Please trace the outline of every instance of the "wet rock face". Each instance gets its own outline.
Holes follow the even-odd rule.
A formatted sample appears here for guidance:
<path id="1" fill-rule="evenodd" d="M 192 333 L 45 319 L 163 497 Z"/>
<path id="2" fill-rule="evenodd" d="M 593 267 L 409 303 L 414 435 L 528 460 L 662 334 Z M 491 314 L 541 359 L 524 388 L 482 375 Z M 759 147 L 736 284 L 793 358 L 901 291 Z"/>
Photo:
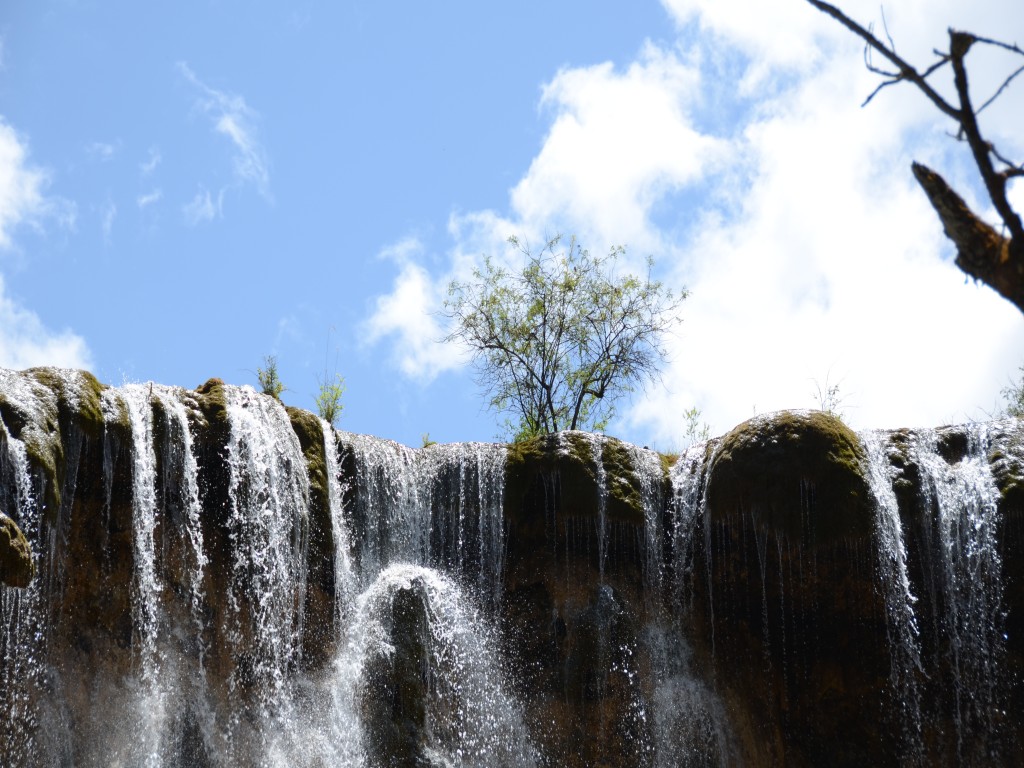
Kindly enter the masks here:
<path id="1" fill-rule="evenodd" d="M 837 419 L 820 412 L 785 412 L 751 419 L 723 437 L 711 460 L 707 485 L 705 534 L 696 551 L 694 573 L 701 600 L 696 600 L 699 648 L 709 654 L 728 706 L 753 754 L 810 765 L 881 764 L 894 759 L 896 744 L 877 717 L 879 709 L 864 704 L 883 701 L 890 660 L 885 644 L 884 606 L 875 587 L 872 535 L 874 510 L 864 476 L 865 456 L 858 437 Z"/>
<path id="2" fill-rule="evenodd" d="M 873 511 L 865 476 L 865 456 L 858 437 L 839 419 L 819 411 L 788 411 L 754 418 L 740 425 L 723 437 L 715 454 L 707 491 L 710 521 L 727 523 L 745 516 L 749 524 L 766 533 L 815 546 L 863 539 L 872 532 Z"/>
<path id="3" fill-rule="evenodd" d="M 366 725 L 365 731 L 370 758 L 375 766 L 429 765 L 422 746 L 429 741 L 426 731 L 426 711 L 430 671 L 428 653 L 429 626 L 428 603 L 423 582 L 414 580 L 408 587 L 398 590 L 391 599 L 388 614 L 382 622 L 387 635 L 383 645 L 365 661 L 365 680 L 362 696 L 362 707 Z"/>
<path id="4" fill-rule="evenodd" d="M 35 574 L 35 566 L 29 543 L 14 521 L 2 512 L 0 512 L 0 583 L 12 587 L 24 588 L 28 586 Z"/>
<path id="5" fill-rule="evenodd" d="M 422 462 L 433 484 L 386 487 L 384 470 L 359 478 L 353 446 L 330 470 L 325 446 L 346 439 L 303 410 L 288 409 L 283 431 L 296 442 L 286 462 L 309 482 L 291 526 L 246 531 L 238 509 L 229 407 L 238 390 L 213 379 L 195 390 L 148 394 L 159 514 L 152 530 L 155 609 L 172 637 L 158 638 L 163 657 L 176 659 L 180 689 L 208 685 L 168 728 L 164 765 L 218 765 L 225 761 L 214 734 L 236 726 L 206 719 L 206 707 L 253 714 L 248 702 L 293 695 L 288 678 L 273 688 L 271 666 L 310 685 L 330 675 L 356 608 L 337 609 L 345 575 L 338 567 L 338 516 L 332 515 L 330 481 L 341 488 L 354 570 L 369 575 L 352 592 L 367 591 L 388 546 L 402 544 L 404 520 L 356 498 L 377 490 L 381 507 L 401 500 L 417 519 L 425 559 L 381 604 L 379 644 L 368 644 L 350 729 L 361 730 L 367 765 L 441 765 L 483 721 L 462 715 L 484 700 L 500 687 L 492 680 L 471 700 L 460 676 L 485 665 L 464 663 L 476 645 L 502 661 L 500 681 L 522 705 L 526 734 L 544 759 L 495 760 L 493 764 L 583 766 L 721 765 L 897 765 L 904 755 L 906 699 L 893 683 L 893 609 L 881 575 L 877 503 L 866 479 L 867 450 L 843 423 L 821 412 L 787 412 L 754 418 L 692 454 L 693 504 L 688 511 L 663 458 L 611 438 L 575 433 L 539 438 L 495 453 L 503 474 L 467 473 L 468 463 Z M 133 431 L 121 396 L 82 372 L 0 372 L 0 505 L 0 580 L 4 606 L 22 604 L 23 638 L 45 637 L 37 653 L 51 664 L 40 673 L 12 658 L 17 642 L 0 638 L 0 682 L 30 676 L 19 698 L 4 698 L 16 736 L 0 735 L 0 764 L 18 764 L 24 743 L 63 757 L 55 763 L 89 764 L 98 753 L 89 744 L 109 738 L 98 712 L 123 711 L 145 658 L 139 621 L 139 550 Z M 906 571 L 922 670 L 904 679 L 919 679 L 922 764 L 1007 764 L 1024 727 L 1013 713 L 1024 711 L 1024 423 L 1010 420 L 979 429 L 952 427 L 929 431 L 935 447 L 922 448 L 922 429 L 884 433 L 886 468 L 906 543 Z M 969 603 L 970 586 L 945 559 L 944 530 L 978 522 L 936 507 L 936 473 L 950 469 L 949 491 L 971 461 L 989 465 L 999 508 L 985 577 L 1002 579 L 992 612 L 992 645 L 999 653 L 998 740 L 971 736 L 983 712 L 968 722 L 957 713 L 956 687 L 966 638 L 955 643 L 955 602 Z M 459 606 L 474 615 L 471 633 L 440 655 L 436 575 L 459 584 Z M 289 538 L 286 591 L 246 589 L 282 537 Z M 201 512 L 189 518 L 183 432 L 191 436 Z M 231 753 L 243 763 L 265 762 L 259 725 L 229 731 L 237 744 L 253 742 L 252 753 Z M 31 484 L 14 488 L 15 442 L 24 448 Z M 282 609 L 295 617 L 273 637 L 259 635 Z M 51 721 L 71 732 L 66 745 L 46 746 Z M 491 754 L 508 732 L 496 728 L 477 754 Z M 43 725 L 25 702 L 63 713 Z M 37 516 L 24 520 L 11 512 L 30 495 Z M 456 445 L 399 453 L 435 459 Z M 167 408 L 172 399 L 185 409 L 181 420 Z M 29 543 L 40 556 L 33 580 Z M 977 444 L 981 432 L 988 441 L 983 462 Z M 248 414 L 263 406 L 251 392 Z"/>

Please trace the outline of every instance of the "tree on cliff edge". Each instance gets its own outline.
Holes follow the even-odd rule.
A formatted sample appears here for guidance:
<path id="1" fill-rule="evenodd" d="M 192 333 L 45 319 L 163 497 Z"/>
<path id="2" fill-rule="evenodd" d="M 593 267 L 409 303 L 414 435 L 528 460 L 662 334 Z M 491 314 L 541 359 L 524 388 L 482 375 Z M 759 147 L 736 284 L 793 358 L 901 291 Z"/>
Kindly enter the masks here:
<path id="1" fill-rule="evenodd" d="M 1008 184 L 1015 178 L 1024 177 L 1024 164 L 1010 159 L 982 135 L 977 116 L 1006 90 L 1024 70 L 1024 62 L 1013 70 L 990 96 L 976 108 L 971 97 L 965 59 L 973 45 L 993 46 L 1014 56 L 1024 57 L 1024 51 L 1017 45 L 978 36 L 968 32 L 949 29 L 949 51 L 935 51 L 937 59 L 923 70 L 913 67 L 896 53 L 894 41 L 886 35 L 888 42 L 880 41 L 869 28 L 864 28 L 835 7 L 819 0 L 808 0 L 814 7 L 831 16 L 865 42 L 865 60 L 869 70 L 883 78 L 864 103 L 868 103 L 882 88 L 907 81 L 924 93 L 936 108 L 957 124 L 956 138 L 967 142 L 989 197 L 1003 224 L 1001 233 L 976 215 L 938 173 L 919 163 L 913 163 L 912 171 L 938 214 L 946 234 L 957 247 L 956 265 L 966 274 L 987 284 L 1024 312 L 1024 224 L 1007 199 Z M 929 78 L 948 66 L 952 71 L 956 97 L 952 102 L 946 99 L 929 83 Z M 882 68 L 872 63 L 872 51 L 878 54 L 889 63 Z"/>
<path id="2" fill-rule="evenodd" d="M 615 400 L 656 375 L 666 356 L 661 337 L 677 320 L 676 311 L 686 293 L 677 296 L 649 276 L 653 260 L 647 259 L 647 276 L 616 275 L 615 266 L 624 249 L 616 246 L 605 256 L 593 256 L 572 237 L 563 251 L 559 235 L 534 254 L 514 236 L 508 241 L 522 252 L 526 263 L 521 271 L 510 271 L 485 256 L 483 268 L 474 270 L 472 281 L 450 283 L 444 313 L 454 321 L 454 329 L 444 341 L 461 341 L 471 349 L 481 388 L 488 394 L 490 408 L 511 415 L 505 425 L 515 440 L 566 429 L 603 430 L 614 413 Z"/>

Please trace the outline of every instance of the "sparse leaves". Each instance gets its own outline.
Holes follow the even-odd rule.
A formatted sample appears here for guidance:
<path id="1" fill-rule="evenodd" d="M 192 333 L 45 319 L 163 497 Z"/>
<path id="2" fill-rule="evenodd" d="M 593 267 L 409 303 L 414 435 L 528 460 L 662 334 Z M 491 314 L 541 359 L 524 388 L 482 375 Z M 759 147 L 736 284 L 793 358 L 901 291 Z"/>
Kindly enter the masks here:
<path id="1" fill-rule="evenodd" d="M 843 416 L 842 405 L 844 399 L 840 391 L 840 383 L 830 384 L 828 375 L 826 377 L 824 385 L 815 379 L 815 390 L 812 394 L 818 404 L 819 410 L 830 415 L 842 420 Z"/>
<path id="2" fill-rule="evenodd" d="M 572 237 L 562 250 L 560 236 L 551 240 L 536 254 L 513 236 L 508 242 L 521 251 L 527 263 L 520 272 L 509 271 L 488 256 L 469 282 L 451 282 L 445 309 L 455 328 L 445 341 L 463 341 L 472 351 L 480 385 L 488 395 L 490 408 L 509 415 L 505 430 L 516 439 L 567 429 L 603 430 L 614 414 L 615 400 L 655 376 L 665 355 L 660 337 L 676 322 L 675 311 L 686 294 L 677 296 L 649 276 L 652 261 L 648 259 L 648 275 L 642 278 L 629 274 L 617 277 L 615 267 L 625 249 L 616 246 L 606 256 L 593 256 Z"/>
<path id="3" fill-rule="evenodd" d="M 270 395 L 276 399 L 280 400 L 280 397 L 285 388 L 278 375 L 276 356 L 270 355 L 264 358 L 264 367 L 257 367 L 257 376 L 261 389 L 262 393 Z"/>
<path id="4" fill-rule="evenodd" d="M 341 401 L 345 388 L 343 377 L 337 373 L 338 352 L 336 348 L 335 364 L 333 370 L 333 378 L 329 375 L 328 362 L 331 333 L 334 329 L 332 325 L 328 332 L 327 339 L 327 347 L 325 351 L 325 363 L 322 377 L 318 377 L 318 393 L 315 400 L 318 415 L 333 427 L 337 427 L 337 421 L 340 417 L 343 409 Z"/>
<path id="5" fill-rule="evenodd" d="M 710 427 L 707 423 L 700 420 L 702 413 L 697 407 L 693 407 L 683 412 L 684 426 L 684 436 L 688 445 L 691 445 L 707 441 L 710 437 Z"/>
<path id="6" fill-rule="evenodd" d="M 342 412 L 343 408 L 341 401 L 345 389 L 343 376 L 336 373 L 333 382 L 328 381 L 325 373 L 325 378 L 319 381 L 319 391 L 315 399 L 318 415 L 334 427 Z"/>
<path id="7" fill-rule="evenodd" d="M 1018 369 L 1021 376 L 1018 380 L 1012 382 L 1000 392 L 1006 403 L 1004 411 L 1006 416 L 1018 418 L 1024 418 L 1024 364 Z"/>

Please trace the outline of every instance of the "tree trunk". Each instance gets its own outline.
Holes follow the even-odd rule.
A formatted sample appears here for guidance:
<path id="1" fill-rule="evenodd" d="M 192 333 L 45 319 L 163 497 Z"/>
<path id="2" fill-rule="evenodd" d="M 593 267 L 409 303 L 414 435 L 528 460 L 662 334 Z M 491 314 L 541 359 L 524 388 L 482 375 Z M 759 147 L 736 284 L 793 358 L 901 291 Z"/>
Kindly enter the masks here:
<path id="1" fill-rule="evenodd" d="M 1024 312 L 1024 244 L 1003 236 L 973 213 L 962 199 L 945 181 L 942 177 L 924 165 L 915 162 L 912 166 L 913 173 L 929 198 L 943 225 L 945 233 L 957 247 L 956 265 L 968 275 L 987 284 Z"/>

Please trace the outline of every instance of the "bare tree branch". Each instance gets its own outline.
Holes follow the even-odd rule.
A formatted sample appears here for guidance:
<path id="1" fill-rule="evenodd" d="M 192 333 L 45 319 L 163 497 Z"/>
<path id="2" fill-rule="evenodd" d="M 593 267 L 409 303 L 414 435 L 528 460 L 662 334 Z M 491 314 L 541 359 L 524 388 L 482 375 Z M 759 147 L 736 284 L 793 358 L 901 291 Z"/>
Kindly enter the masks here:
<path id="1" fill-rule="evenodd" d="M 943 99 L 926 81 L 923 75 L 880 41 L 869 31 L 845 15 L 836 7 L 819 0 L 807 0 L 810 4 L 834 18 L 865 41 L 867 45 L 880 53 L 898 68 L 898 73 L 891 75 L 893 82 L 905 80 L 912 82 L 929 98 L 938 109 L 954 119 L 959 120 L 958 110 Z"/>
<path id="2" fill-rule="evenodd" d="M 970 276 L 987 284 L 1019 307 L 1024 306 L 1024 262 L 1011 259 L 1011 241 L 998 233 L 995 229 L 975 215 L 964 202 L 937 173 L 922 164 L 914 163 L 911 168 L 917 180 L 928 196 L 943 225 L 945 233 L 957 247 L 956 265 Z"/>
<path id="3" fill-rule="evenodd" d="M 938 174 L 922 165 L 914 162 L 912 170 L 938 214 L 947 235 L 956 245 L 958 252 L 956 263 L 965 273 L 988 284 L 1024 312 L 1024 225 L 1007 198 L 1007 185 L 1010 179 L 1024 177 L 1024 166 L 1007 158 L 982 135 L 976 116 L 1002 95 L 1024 68 L 1018 68 L 1007 77 L 993 95 L 976 110 L 972 104 L 965 58 L 975 44 L 991 45 L 1015 54 L 1024 55 L 1019 46 L 977 36 L 971 33 L 949 29 L 949 52 L 935 51 L 938 60 L 921 73 L 897 54 L 886 24 L 887 45 L 835 7 L 819 0 L 807 0 L 811 5 L 835 19 L 865 42 L 865 59 L 868 70 L 884 78 L 863 103 L 868 104 L 883 88 L 902 82 L 911 82 L 944 114 L 956 121 L 958 128 L 956 137 L 967 142 L 990 200 L 1008 233 L 1006 238 L 974 214 Z M 951 67 L 958 105 L 954 106 L 940 96 L 926 79 L 948 63 Z M 878 52 L 897 68 L 897 72 L 888 72 L 872 65 L 869 54 L 872 50 Z M 994 165 L 993 159 L 1006 167 L 998 171 Z"/>

